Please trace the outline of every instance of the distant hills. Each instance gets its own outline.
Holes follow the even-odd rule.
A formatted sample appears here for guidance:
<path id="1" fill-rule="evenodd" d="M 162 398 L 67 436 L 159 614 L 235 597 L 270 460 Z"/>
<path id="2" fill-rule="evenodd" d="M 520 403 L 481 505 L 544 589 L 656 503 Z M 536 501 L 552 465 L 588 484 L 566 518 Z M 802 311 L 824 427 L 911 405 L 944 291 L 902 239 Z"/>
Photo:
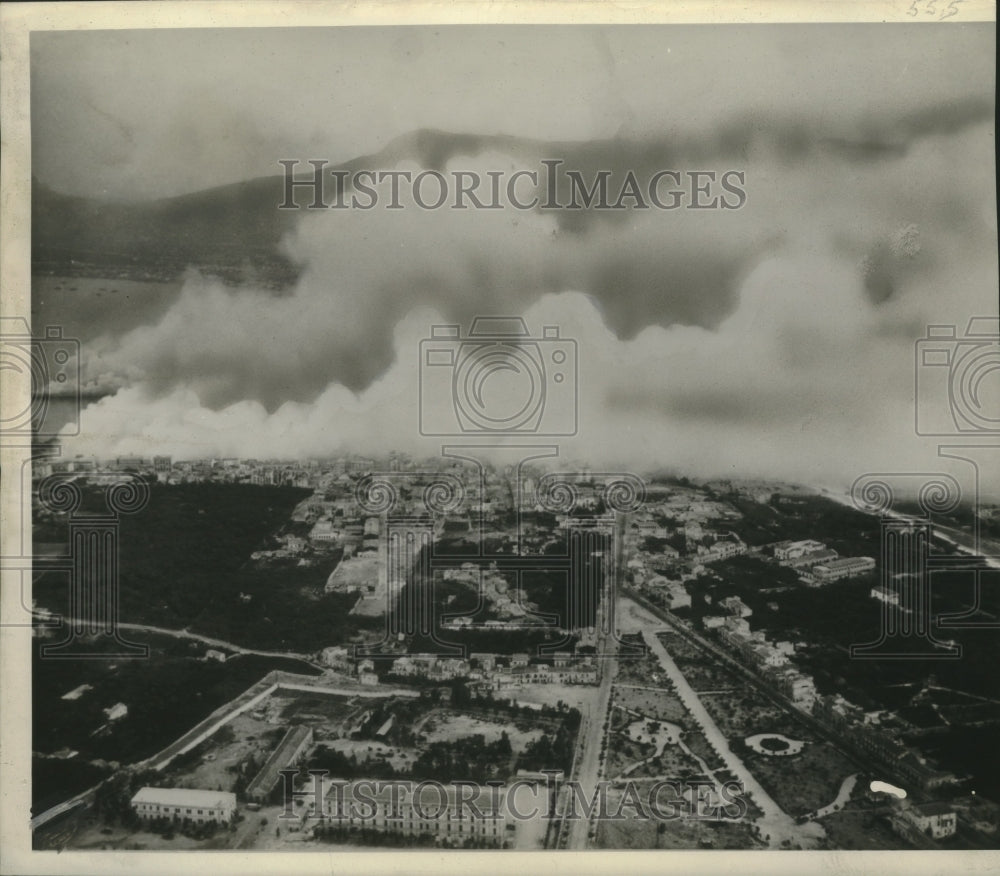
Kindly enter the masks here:
<path id="1" fill-rule="evenodd" d="M 60 194 L 33 179 L 32 194 L 32 269 L 39 273 L 173 279 L 191 265 L 214 268 L 221 277 L 236 280 L 250 271 L 260 274 L 279 287 L 293 280 L 298 272 L 278 248 L 281 237 L 295 225 L 296 213 L 275 209 L 282 194 L 283 177 L 275 176 L 215 188 L 173 198 L 134 203 L 105 202 Z"/>
<path id="2" fill-rule="evenodd" d="M 32 256 L 35 273 L 124 277 L 168 280 L 176 278 L 189 266 L 198 266 L 238 283 L 251 273 L 277 288 L 295 281 L 298 270 L 278 248 L 282 238 L 305 212 L 276 209 L 283 199 L 284 177 L 276 174 L 169 198 L 129 203 L 96 200 L 57 193 L 35 178 L 32 187 Z M 589 179 L 600 169 L 652 173 L 684 157 L 684 145 L 661 138 L 643 140 L 627 139 L 558 143 L 499 135 L 473 135 L 421 129 L 395 138 L 381 151 L 326 168 L 352 173 L 364 169 L 392 169 L 405 160 L 427 169 L 444 170 L 451 159 L 490 152 L 502 155 L 519 168 L 540 170 L 542 159 L 557 157 Z M 597 217 L 592 211 L 558 211 L 560 224 L 568 231 L 578 230 Z M 624 217 L 603 212 L 602 220 L 619 221 Z M 299 189 L 296 198 L 305 206 L 308 192 Z M 303 174 L 309 170 L 308 156 L 301 156 Z M 333 198 L 334 184 L 329 176 L 328 200 Z"/>

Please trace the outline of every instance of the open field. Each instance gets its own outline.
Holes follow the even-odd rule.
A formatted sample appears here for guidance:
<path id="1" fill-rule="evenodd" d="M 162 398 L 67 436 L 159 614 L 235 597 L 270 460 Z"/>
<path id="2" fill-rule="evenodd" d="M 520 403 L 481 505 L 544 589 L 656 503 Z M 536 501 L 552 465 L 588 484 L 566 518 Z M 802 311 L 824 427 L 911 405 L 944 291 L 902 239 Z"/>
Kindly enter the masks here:
<path id="1" fill-rule="evenodd" d="M 33 648 L 32 692 L 34 723 L 32 748 L 38 753 L 50 753 L 66 748 L 77 752 L 72 768 L 58 769 L 58 762 L 36 759 L 38 770 L 33 786 L 33 808 L 36 814 L 93 785 L 100 773 L 80 766 L 93 760 L 128 764 L 149 757 L 183 735 L 218 708 L 239 695 L 273 669 L 293 669 L 298 672 L 316 672 L 309 666 L 297 661 L 241 655 L 224 663 L 201 659 L 206 646 L 146 633 L 131 636 L 151 646 L 150 659 L 141 660 L 48 660 L 39 658 L 36 639 Z M 128 714 L 112 723 L 102 711 L 119 703 L 126 704 Z M 84 683 L 91 687 L 76 699 L 64 700 L 63 696 Z"/>
<path id="2" fill-rule="evenodd" d="M 745 685 L 736 691 L 717 694 L 701 693 L 700 698 L 722 732 L 731 740 L 738 740 L 761 733 L 779 733 L 808 742 L 816 739 L 815 734 L 803 723 L 755 689 Z"/>
<path id="3" fill-rule="evenodd" d="M 764 845 L 753 837 L 751 826 L 746 822 L 720 822 L 683 818 L 660 822 L 654 819 L 627 818 L 619 821 L 602 820 L 597 823 L 596 847 L 602 849 L 693 849 L 702 848 L 725 849 L 749 849 L 760 848 Z M 616 812 L 621 795 L 612 790 L 609 794 L 609 811 Z M 627 815 L 634 811 L 626 807 L 623 813 Z"/>
<path id="4" fill-rule="evenodd" d="M 340 738 L 324 741 L 323 745 L 329 750 L 338 752 L 355 761 L 359 764 L 363 764 L 367 761 L 386 761 L 396 772 L 405 773 L 411 769 L 416 761 L 419 753 L 417 749 L 409 747 L 399 746 L 367 739 L 351 739 Z"/>
<path id="5" fill-rule="evenodd" d="M 682 724 L 691 720 L 682 702 L 670 688 L 633 687 L 616 683 L 614 690 L 614 702 L 622 707 L 651 718 Z"/>
<path id="6" fill-rule="evenodd" d="M 333 722 L 341 720 L 349 712 L 352 701 L 349 697 L 333 694 L 305 694 L 291 695 L 285 693 L 279 696 L 274 694 L 270 699 L 280 716 L 280 720 L 294 723 Z"/>
<path id="7" fill-rule="evenodd" d="M 799 754 L 787 757 L 776 757 L 758 754 L 748 750 L 740 755 L 758 780 L 784 811 L 794 816 L 810 813 L 830 803 L 835 799 L 844 779 L 857 771 L 857 767 L 841 753 L 828 743 L 815 743 L 807 745 Z"/>
<path id="8" fill-rule="evenodd" d="M 615 730 L 611 735 L 609 742 L 609 749 L 605 769 L 606 777 L 615 778 L 621 776 L 638 762 L 643 761 L 653 755 L 656 747 L 650 744 L 642 744 L 630 739 L 621 731 Z"/>
<path id="9" fill-rule="evenodd" d="M 675 658 L 676 663 L 688 682 L 696 692 L 722 690 L 732 689 L 734 683 L 732 674 L 704 655 L 697 658 Z"/>

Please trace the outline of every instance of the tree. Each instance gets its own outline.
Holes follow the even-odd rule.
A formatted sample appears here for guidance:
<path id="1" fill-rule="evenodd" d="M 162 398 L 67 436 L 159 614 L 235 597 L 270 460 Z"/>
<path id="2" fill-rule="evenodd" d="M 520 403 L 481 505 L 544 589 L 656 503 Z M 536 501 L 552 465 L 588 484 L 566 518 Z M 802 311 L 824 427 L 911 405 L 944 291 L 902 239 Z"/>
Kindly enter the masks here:
<path id="1" fill-rule="evenodd" d="M 498 750 L 501 755 L 510 756 L 512 753 L 512 747 L 506 730 L 502 731 L 498 746 Z"/>

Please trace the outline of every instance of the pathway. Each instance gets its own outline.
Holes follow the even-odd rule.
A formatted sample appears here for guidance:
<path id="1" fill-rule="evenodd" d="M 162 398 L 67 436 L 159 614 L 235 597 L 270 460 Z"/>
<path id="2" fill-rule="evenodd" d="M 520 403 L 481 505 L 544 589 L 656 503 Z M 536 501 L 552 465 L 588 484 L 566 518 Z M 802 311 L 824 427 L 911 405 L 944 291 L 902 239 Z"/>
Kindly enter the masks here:
<path id="1" fill-rule="evenodd" d="M 643 630 L 643 636 L 649 649 L 657 658 L 674 685 L 679 696 L 727 768 L 742 785 L 762 814 L 758 822 L 761 836 L 769 836 L 768 844 L 773 848 L 779 848 L 786 844 L 795 847 L 807 848 L 816 846 L 825 833 L 820 825 L 813 823 L 797 825 L 794 819 L 782 810 L 745 765 L 730 749 L 726 739 L 671 656 L 655 633 L 655 628 L 663 629 L 663 623 L 649 613 L 647 628 Z M 628 610 L 638 620 L 647 612 L 634 603 Z"/>
<path id="2" fill-rule="evenodd" d="M 809 819 L 816 819 L 821 818 L 843 807 L 849 800 L 858 779 L 858 774 L 852 774 L 844 779 L 836 797 L 831 803 L 817 810 L 809 815 Z"/>
<path id="3" fill-rule="evenodd" d="M 120 622 L 115 625 L 117 629 L 140 631 L 180 638 L 195 640 L 216 648 L 222 648 L 241 654 L 288 659 L 296 659 L 317 666 L 314 654 L 288 651 L 272 651 L 249 648 L 237 644 L 191 632 L 187 628 L 179 629 L 164 628 L 150 625 Z M 55 615 L 45 619 L 58 619 L 67 625 L 78 624 L 86 626 L 92 622 L 87 619 Z"/>

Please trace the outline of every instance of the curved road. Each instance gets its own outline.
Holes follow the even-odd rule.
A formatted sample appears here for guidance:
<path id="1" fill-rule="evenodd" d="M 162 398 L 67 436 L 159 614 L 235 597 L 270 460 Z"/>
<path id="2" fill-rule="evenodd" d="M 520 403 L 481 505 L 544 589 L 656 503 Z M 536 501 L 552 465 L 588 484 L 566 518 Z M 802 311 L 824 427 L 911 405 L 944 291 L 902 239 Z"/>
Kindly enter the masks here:
<path id="1" fill-rule="evenodd" d="M 242 654 L 299 660 L 320 668 L 315 659 L 315 655 L 289 651 L 272 651 L 248 648 L 234 643 L 191 632 L 185 628 L 179 630 L 148 625 L 123 622 L 118 622 L 115 626 L 119 629 L 146 632 L 179 638 L 184 638 L 198 641 L 210 646 L 221 648 Z M 86 626 L 92 623 L 92 619 L 69 617 L 52 614 L 41 619 L 51 621 L 56 619 L 67 625 L 78 624 Z"/>
<path id="2" fill-rule="evenodd" d="M 808 816 L 811 819 L 819 819 L 837 810 L 848 802 L 855 786 L 858 780 L 858 774 L 852 774 L 844 779 L 836 797 L 832 802 L 814 812 Z"/>

